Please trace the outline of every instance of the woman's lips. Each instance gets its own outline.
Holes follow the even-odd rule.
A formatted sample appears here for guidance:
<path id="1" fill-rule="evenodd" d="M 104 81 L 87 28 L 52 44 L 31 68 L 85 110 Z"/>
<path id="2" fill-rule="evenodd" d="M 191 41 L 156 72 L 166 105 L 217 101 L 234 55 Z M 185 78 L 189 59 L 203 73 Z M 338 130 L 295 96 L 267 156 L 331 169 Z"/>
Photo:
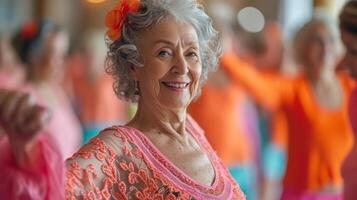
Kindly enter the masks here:
<path id="1" fill-rule="evenodd" d="M 166 82 L 162 82 L 165 86 L 173 90 L 177 91 L 181 91 L 187 88 L 188 88 L 188 87 L 190 83 L 186 82 L 174 82 L 168 81 Z"/>

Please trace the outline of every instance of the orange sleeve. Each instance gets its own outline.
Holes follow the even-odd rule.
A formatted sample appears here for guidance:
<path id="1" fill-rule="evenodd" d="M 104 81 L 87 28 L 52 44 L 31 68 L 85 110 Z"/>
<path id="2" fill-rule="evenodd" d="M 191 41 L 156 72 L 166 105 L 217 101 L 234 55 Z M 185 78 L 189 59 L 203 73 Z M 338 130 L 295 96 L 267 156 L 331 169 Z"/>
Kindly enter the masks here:
<path id="1" fill-rule="evenodd" d="M 280 107 L 284 100 L 284 97 L 288 95 L 288 93 L 292 94 L 291 89 L 292 91 L 291 83 L 288 79 L 280 78 L 277 76 L 268 76 L 263 73 L 258 71 L 252 66 L 242 61 L 232 52 L 227 52 L 221 57 L 220 65 L 227 73 L 233 81 L 240 85 L 253 97 L 256 102 L 264 108 L 270 111 L 276 110 Z"/>

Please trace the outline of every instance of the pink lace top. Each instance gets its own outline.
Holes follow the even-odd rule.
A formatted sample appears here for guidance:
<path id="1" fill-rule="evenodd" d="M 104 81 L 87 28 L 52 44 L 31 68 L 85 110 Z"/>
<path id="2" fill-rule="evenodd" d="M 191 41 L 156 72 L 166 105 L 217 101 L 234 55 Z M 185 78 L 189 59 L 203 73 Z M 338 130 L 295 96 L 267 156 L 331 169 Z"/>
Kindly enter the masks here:
<path id="1" fill-rule="evenodd" d="M 136 129 L 126 126 L 116 126 L 105 130 L 83 147 L 72 157 L 67 162 L 67 166 L 65 190 L 66 199 L 146 199 L 169 200 L 178 199 L 185 200 L 194 199 L 201 200 L 217 199 L 224 200 L 235 199 L 240 200 L 245 198 L 239 187 L 233 180 L 226 169 L 208 143 L 204 136 L 202 131 L 192 119 L 188 117 L 187 130 L 202 148 L 209 158 L 215 171 L 215 178 L 213 182 L 210 186 L 199 183 L 188 176 L 179 169 L 162 154 L 150 141 L 145 135 Z"/>

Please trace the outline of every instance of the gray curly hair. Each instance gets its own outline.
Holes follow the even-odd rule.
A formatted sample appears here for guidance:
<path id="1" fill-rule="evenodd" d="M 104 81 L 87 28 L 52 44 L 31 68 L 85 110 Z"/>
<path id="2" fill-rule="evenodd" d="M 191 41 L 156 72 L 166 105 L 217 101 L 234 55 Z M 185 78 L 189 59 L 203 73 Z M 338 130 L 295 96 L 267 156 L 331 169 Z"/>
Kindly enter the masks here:
<path id="1" fill-rule="evenodd" d="M 197 33 L 199 41 L 200 53 L 202 64 L 202 74 L 200 80 L 200 86 L 207 78 L 208 72 L 216 69 L 219 58 L 221 54 L 221 46 L 218 32 L 213 28 L 211 19 L 204 11 L 200 4 L 195 0 L 141 0 L 138 12 L 128 14 L 124 20 L 121 32 L 121 36 L 118 40 L 112 41 L 107 39 L 108 50 L 106 63 L 106 71 L 114 77 L 114 91 L 119 98 L 129 101 L 136 102 L 138 99 L 137 85 L 135 81 L 130 78 L 129 73 L 130 66 L 142 67 L 144 66 L 139 60 L 140 55 L 136 46 L 139 32 L 146 29 L 152 25 L 157 24 L 164 19 L 170 16 L 176 20 L 182 22 L 188 22 L 193 26 Z"/>

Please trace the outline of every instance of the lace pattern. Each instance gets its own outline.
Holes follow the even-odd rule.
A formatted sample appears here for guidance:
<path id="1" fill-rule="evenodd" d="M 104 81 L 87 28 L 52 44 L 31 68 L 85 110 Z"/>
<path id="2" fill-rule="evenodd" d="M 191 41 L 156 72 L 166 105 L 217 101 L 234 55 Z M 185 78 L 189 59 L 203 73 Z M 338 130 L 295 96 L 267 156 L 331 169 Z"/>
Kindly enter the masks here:
<path id="1" fill-rule="evenodd" d="M 103 131 L 75 154 L 67 162 L 65 193 L 66 199 L 131 199 L 179 200 L 208 199 L 244 199 L 244 195 L 239 188 L 234 182 L 217 157 L 202 136 L 198 135 L 194 136 L 206 151 L 214 167 L 216 174 L 215 182 L 210 186 L 206 186 L 198 183 L 180 171 L 167 159 L 158 152 L 144 135 L 137 130 L 126 126 L 116 126 Z"/>

